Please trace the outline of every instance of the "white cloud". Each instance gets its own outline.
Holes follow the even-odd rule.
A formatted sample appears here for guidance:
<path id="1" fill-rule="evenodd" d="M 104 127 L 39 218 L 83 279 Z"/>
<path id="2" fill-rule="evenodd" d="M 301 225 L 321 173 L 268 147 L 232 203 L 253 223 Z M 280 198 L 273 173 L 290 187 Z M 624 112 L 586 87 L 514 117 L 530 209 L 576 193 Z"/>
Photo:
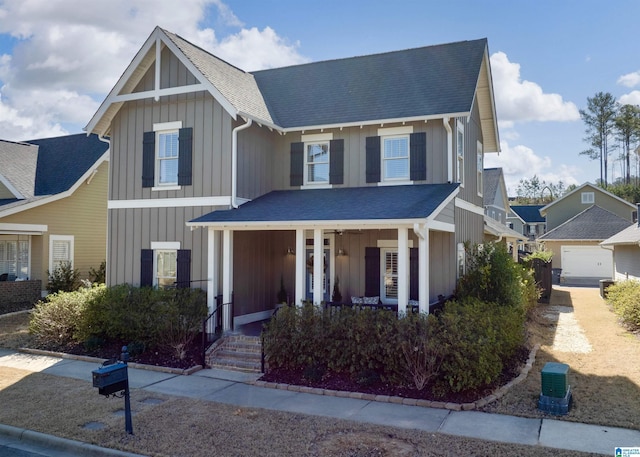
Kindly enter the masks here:
<path id="1" fill-rule="evenodd" d="M 620 104 L 640 105 L 640 92 L 639 90 L 635 90 L 627 94 L 622 95 L 618 100 Z"/>
<path id="2" fill-rule="evenodd" d="M 634 87 L 640 84 L 640 71 L 633 72 L 623 75 L 618 78 L 617 83 L 618 84 L 628 87 Z"/>
<path id="3" fill-rule="evenodd" d="M 0 4 L 0 34 L 8 34 L 18 40 L 13 50 L 1 50 L 0 61 L 0 139 L 16 140 L 38 137 L 46 132 L 65 133 L 60 126 L 77 125 L 77 132 L 87 123 L 107 93 L 114 85 L 156 25 L 178 34 L 239 67 L 250 70 L 300 63 L 306 61 L 298 52 L 298 44 L 290 44 L 270 27 L 259 30 L 255 28 L 244 28 L 242 23 L 222 0 L 182 0 L 178 8 L 174 0 L 92 0 L 89 8 L 85 0 L 3 0 Z M 214 23 L 240 29 L 220 38 L 210 25 Z"/>
<path id="4" fill-rule="evenodd" d="M 485 154 L 485 168 L 501 167 L 505 178 L 505 182 L 509 196 L 515 196 L 517 188 L 521 179 L 531 179 L 535 174 L 540 179 L 549 183 L 558 184 L 561 180 L 566 187 L 572 184 L 578 185 L 579 183 L 574 176 L 578 175 L 579 170 L 575 167 L 562 164 L 558 165 L 553 164 L 551 158 L 547 156 L 542 157 L 538 155 L 529 147 L 522 145 L 511 146 L 505 141 L 501 141 L 501 151 L 500 155 L 494 154 Z"/>
<path id="5" fill-rule="evenodd" d="M 580 119 L 578 108 L 573 102 L 564 101 L 560 94 L 544 93 L 541 87 L 536 83 L 521 79 L 519 64 L 510 62 L 505 52 L 496 52 L 491 57 L 491 63 L 494 89 L 498 115 L 499 119 L 503 122 L 550 121 L 574 121 Z"/>

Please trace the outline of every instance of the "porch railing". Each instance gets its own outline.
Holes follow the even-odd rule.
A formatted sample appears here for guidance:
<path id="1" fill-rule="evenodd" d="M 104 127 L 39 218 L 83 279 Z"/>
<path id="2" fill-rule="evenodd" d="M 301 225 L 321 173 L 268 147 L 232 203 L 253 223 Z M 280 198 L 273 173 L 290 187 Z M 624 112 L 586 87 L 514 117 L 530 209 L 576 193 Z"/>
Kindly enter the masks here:
<path id="1" fill-rule="evenodd" d="M 206 364 L 206 352 L 209 347 L 221 337 L 225 327 L 224 323 L 225 315 L 229 320 L 228 329 L 233 331 L 234 300 L 232 292 L 231 298 L 231 302 L 227 303 L 222 303 L 223 299 L 222 294 L 215 297 L 216 306 L 213 312 L 206 317 L 202 323 L 202 330 L 201 359 L 203 368 Z"/>

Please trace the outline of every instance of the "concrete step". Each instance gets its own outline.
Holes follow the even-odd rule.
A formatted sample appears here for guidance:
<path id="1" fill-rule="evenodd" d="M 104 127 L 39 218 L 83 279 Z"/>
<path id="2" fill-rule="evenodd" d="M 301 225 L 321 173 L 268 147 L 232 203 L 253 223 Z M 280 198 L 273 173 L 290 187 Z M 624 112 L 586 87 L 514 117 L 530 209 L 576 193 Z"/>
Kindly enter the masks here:
<path id="1" fill-rule="evenodd" d="M 239 335 L 226 335 L 223 340 L 216 345 L 207 356 L 207 365 L 211 367 L 242 371 L 257 372 L 261 372 L 261 351 L 262 353 L 261 339 L 258 337 Z"/>
<path id="2" fill-rule="evenodd" d="M 229 370 L 234 370 L 246 372 L 254 372 L 259 373 L 261 370 L 261 360 L 254 361 L 248 360 L 235 359 L 217 358 L 210 363 L 211 368 L 219 368 Z"/>

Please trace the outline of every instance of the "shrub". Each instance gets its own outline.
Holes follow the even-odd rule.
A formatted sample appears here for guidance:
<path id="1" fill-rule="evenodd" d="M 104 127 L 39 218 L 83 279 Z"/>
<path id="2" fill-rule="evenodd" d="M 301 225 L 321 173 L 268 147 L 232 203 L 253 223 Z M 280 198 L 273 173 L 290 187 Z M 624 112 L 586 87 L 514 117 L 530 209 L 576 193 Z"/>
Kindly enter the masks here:
<path id="1" fill-rule="evenodd" d="M 398 337 L 406 369 L 407 376 L 417 390 L 421 390 L 438 375 L 444 356 L 444 348 L 439 339 L 439 327 L 437 318 L 433 315 L 417 314 L 409 314 L 399 322 L 399 333 Z"/>
<path id="2" fill-rule="evenodd" d="M 159 316 L 158 338 L 162 345 L 170 347 L 179 359 L 183 359 L 186 355 L 185 350 L 199 333 L 202 325 L 202 321 L 207 315 L 206 293 L 200 289 L 179 288 L 181 289 L 170 289 L 164 291 L 165 301 L 159 302 L 157 312 Z"/>
<path id="3" fill-rule="evenodd" d="M 102 261 L 100 265 L 97 270 L 92 267 L 90 267 L 88 276 L 91 283 L 96 283 L 100 284 L 105 283 L 106 275 L 106 261 Z"/>
<path id="4" fill-rule="evenodd" d="M 51 294 L 43 301 L 37 303 L 31 315 L 29 329 L 41 342 L 51 345 L 61 347 L 74 341 L 78 341 L 79 329 L 82 324 L 87 303 L 105 293 L 105 286 L 97 287 L 70 292 L 60 292 Z"/>
<path id="5" fill-rule="evenodd" d="M 632 330 L 636 330 L 640 329 L 640 281 L 634 280 L 626 280 L 614 283 L 607 288 L 607 295 L 606 299 L 607 303 L 611 305 L 614 311 L 628 328 Z"/>
<path id="6" fill-rule="evenodd" d="M 63 261 L 54 270 L 53 272 L 47 271 L 48 280 L 47 289 L 50 293 L 65 292 L 71 292 L 77 290 L 80 286 L 80 273 L 78 269 L 74 269 L 69 261 Z"/>
<path id="7" fill-rule="evenodd" d="M 553 256 L 553 252 L 543 248 L 538 249 L 537 247 L 534 251 L 523 258 L 524 262 L 528 262 L 534 259 L 539 259 L 545 262 L 551 262 Z"/>

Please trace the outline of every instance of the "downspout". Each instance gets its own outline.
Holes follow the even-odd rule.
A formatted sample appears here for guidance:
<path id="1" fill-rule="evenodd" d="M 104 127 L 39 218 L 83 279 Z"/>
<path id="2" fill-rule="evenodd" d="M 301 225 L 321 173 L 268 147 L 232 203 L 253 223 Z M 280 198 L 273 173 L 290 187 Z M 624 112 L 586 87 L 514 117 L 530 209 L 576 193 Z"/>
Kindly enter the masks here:
<path id="1" fill-rule="evenodd" d="M 252 119 L 248 119 L 246 123 L 238 126 L 233 129 L 232 134 L 232 171 L 231 175 L 232 181 L 232 186 L 231 205 L 233 209 L 238 208 L 237 199 L 237 135 L 239 131 L 249 128 L 252 124 Z"/>
<path id="2" fill-rule="evenodd" d="M 110 238 L 108 235 L 108 228 L 107 233 L 105 245 L 106 249 L 105 256 L 105 261 L 109 261 L 108 260 L 110 249 Z M 109 155 L 110 159 L 110 140 L 105 138 L 101 135 L 97 135 L 98 139 L 108 145 Z M 110 277 L 110 273 L 108 267 L 105 272 L 105 283 L 109 284 Z M 110 191 L 111 181 L 107 177 L 107 201 L 110 196 Z M 107 211 L 107 227 L 110 227 L 110 211 Z"/>
<path id="3" fill-rule="evenodd" d="M 451 118 L 445 116 L 443 119 L 443 125 L 447 133 L 447 162 L 448 168 L 447 173 L 447 178 L 449 183 L 453 183 L 453 170 L 452 147 L 452 131 L 451 127 L 449 123 Z"/>

